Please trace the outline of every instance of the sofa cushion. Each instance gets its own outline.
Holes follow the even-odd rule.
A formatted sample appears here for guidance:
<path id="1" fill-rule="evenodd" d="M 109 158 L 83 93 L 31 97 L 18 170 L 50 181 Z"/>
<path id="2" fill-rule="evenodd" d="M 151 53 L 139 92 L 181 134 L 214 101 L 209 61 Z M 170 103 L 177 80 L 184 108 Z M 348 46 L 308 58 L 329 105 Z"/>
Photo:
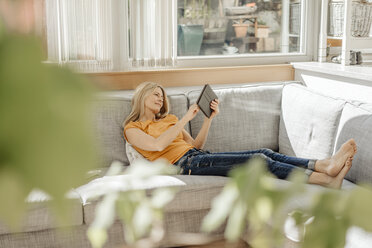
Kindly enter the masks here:
<path id="1" fill-rule="evenodd" d="M 347 103 L 344 108 L 341 117 L 335 144 L 335 151 L 339 149 L 342 144 L 350 138 L 354 138 L 357 144 L 358 151 L 353 160 L 352 166 L 346 178 L 356 183 L 365 182 L 372 183 L 372 154 L 371 150 L 372 144 L 372 109 L 371 105 L 361 104 L 358 106 L 353 104 Z"/>
<path id="2" fill-rule="evenodd" d="M 57 222 L 53 211 L 48 203 L 50 201 L 50 197 L 45 193 L 41 191 L 37 190 L 33 190 L 26 199 L 27 205 L 26 204 L 27 209 L 24 217 L 21 222 L 20 229 L 18 232 L 31 232 L 60 227 L 78 226 L 83 224 L 83 209 L 81 200 L 78 194 L 73 190 L 69 192 L 68 196 L 68 201 L 71 207 L 69 214 L 71 214 L 64 219 L 64 223 Z M 5 234 L 14 233 L 15 231 L 11 229 L 4 223 L 0 222 L 0 235 Z"/>
<path id="3" fill-rule="evenodd" d="M 143 182 L 139 181 L 134 185 L 126 183 L 124 178 L 129 175 L 121 175 L 117 176 L 106 176 L 92 181 L 76 189 L 82 199 L 84 206 L 84 223 L 88 224 L 92 223 L 95 217 L 95 209 L 99 201 L 98 196 L 104 193 L 115 191 L 125 191 L 133 189 L 144 189 L 151 193 L 151 190 L 161 187 L 178 187 L 179 189 L 174 199 L 166 206 L 165 210 L 167 213 L 188 212 L 200 210 L 206 210 L 210 209 L 212 200 L 220 193 L 228 181 L 229 177 L 211 176 L 177 175 L 171 176 L 156 176 L 149 180 Z M 329 189 L 318 185 L 306 184 L 306 193 L 291 200 L 288 207 L 292 210 L 296 208 L 306 207 L 310 204 L 311 196 L 318 192 Z M 292 184 L 288 181 L 279 179 L 272 179 L 276 188 L 285 188 Z M 342 189 L 353 189 L 355 185 L 344 179 Z"/>
<path id="4" fill-rule="evenodd" d="M 127 165 L 129 164 L 125 151 L 125 144 L 123 136 L 121 133 L 123 129 L 122 125 L 126 116 L 129 115 L 131 108 L 131 100 L 129 96 L 114 99 L 110 98 L 99 99 L 94 104 L 94 116 L 93 125 L 95 129 L 96 137 L 99 145 L 98 149 L 102 159 L 102 166 L 109 166 L 114 161 L 119 161 Z"/>
<path id="5" fill-rule="evenodd" d="M 125 119 L 129 114 L 131 110 L 131 100 L 133 92 L 131 91 L 120 91 L 116 92 L 107 92 L 98 96 L 96 101 L 93 104 L 93 127 L 94 127 L 98 143 L 98 150 L 101 151 L 102 165 L 107 167 L 114 161 L 119 161 L 129 166 L 129 161 L 126 154 L 125 141 L 123 134 L 123 128 L 122 126 Z M 171 107 L 170 112 L 180 118 L 187 112 L 187 97 L 183 94 L 173 94 L 168 96 L 169 102 Z M 188 126 L 185 126 L 186 130 L 190 130 Z"/>
<path id="6" fill-rule="evenodd" d="M 188 109 L 188 100 L 185 94 L 171 94 L 167 97 L 169 98 L 170 110 L 170 114 L 176 115 L 178 119 L 180 119 L 187 113 Z M 189 133 L 190 131 L 190 125 L 188 124 L 184 127 Z"/>
<path id="7" fill-rule="evenodd" d="M 142 182 L 138 181 L 135 186 L 134 184 L 128 185 L 125 181 L 125 177 L 129 175 L 121 175 L 117 176 L 107 176 L 91 181 L 91 182 L 76 189 L 84 203 L 84 221 L 88 224 L 92 222 L 94 218 L 94 210 L 98 202 L 97 196 L 103 193 L 117 190 L 124 191 L 134 189 L 145 189 L 151 192 L 151 190 L 160 187 L 179 187 L 179 191 L 172 202 L 167 205 L 166 210 L 168 212 L 180 212 L 197 210 L 208 209 L 210 208 L 211 200 L 221 191 L 228 179 L 227 177 L 209 176 L 196 176 L 186 175 L 164 176 L 156 176 L 149 180 Z"/>
<path id="8" fill-rule="evenodd" d="M 326 96 L 309 89 L 303 86 L 293 84 L 285 86 L 283 90 L 282 103 L 282 109 L 280 121 L 279 138 L 279 152 L 287 155 L 313 159 L 323 159 L 332 155 L 335 138 L 340 117 L 345 101 Z"/>
<path id="9" fill-rule="evenodd" d="M 281 95 L 283 83 L 278 84 L 265 84 L 249 86 L 235 87 L 215 90 L 220 102 L 219 106 L 220 110 L 220 114 L 216 116 L 210 128 L 208 137 L 204 149 L 214 152 L 223 152 L 249 150 L 263 148 L 278 149 L 279 119 L 280 111 Z M 204 115 L 200 112 L 191 122 L 192 135 L 195 139 L 204 121 Z M 188 92 L 188 96 L 191 104 L 195 103 L 201 90 Z"/>
<path id="10" fill-rule="evenodd" d="M 126 142 L 126 153 L 129 163 L 132 164 L 137 160 L 140 159 L 145 159 L 138 151 L 134 149 L 132 145 L 130 143 Z"/>

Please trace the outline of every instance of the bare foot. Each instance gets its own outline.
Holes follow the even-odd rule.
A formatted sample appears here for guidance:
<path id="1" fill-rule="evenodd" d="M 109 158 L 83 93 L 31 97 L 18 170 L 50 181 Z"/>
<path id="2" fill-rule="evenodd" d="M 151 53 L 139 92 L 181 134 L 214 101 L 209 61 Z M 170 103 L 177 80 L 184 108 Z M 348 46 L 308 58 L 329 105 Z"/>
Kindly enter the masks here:
<path id="1" fill-rule="evenodd" d="M 308 183 L 312 184 L 316 184 L 332 188 L 339 189 L 341 186 L 344 178 L 350 169 L 352 165 L 352 160 L 351 158 L 346 161 L 346 162 L 339 173 L 334 177 L 332 177 L 324 173 L 317 172 L 313 172 L 310 176 L 308 182 Z"/>
<path id="2" fill-rule="evenodd" d="M 348 159 L 352 159 L 355 154 L 357 150 L 357 147 L 354 139 L 349 139 L 348 141 L 344 143 L 336 153 L 331 158 L 322 160 L 318 160 L 315 165 L 315 171 L 321 172 L 326 174 L 332 177 L 336 177 L 340 172 L 342 170 Z"/>
<path id="3" fill-rule="evenodd" d="M 331 188 L 339 189 L 341 186 L 344 178 L 349 171 L 352 165 L 352 159 L 348 159 L 345 165 L 337 176 L 332 178 L 331 179 L 327 186 Z"/>

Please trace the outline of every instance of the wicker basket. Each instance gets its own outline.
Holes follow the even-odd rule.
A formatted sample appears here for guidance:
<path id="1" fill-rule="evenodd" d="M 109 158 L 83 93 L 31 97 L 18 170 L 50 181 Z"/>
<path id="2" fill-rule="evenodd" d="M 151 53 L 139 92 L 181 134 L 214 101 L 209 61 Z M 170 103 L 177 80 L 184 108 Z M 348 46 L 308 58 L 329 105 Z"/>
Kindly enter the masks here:
<path id="1" fill-rule="evenodd" d="M 368 3 L 357 1 L 353 1 L 352 6 L 352 10 L 351 35 L 357 37 L 365 37 L 369 36 L 370 29 L 372 20 L 372 3 Z M 332 36 L 339 37 L 343 35 L 344 13 L 344 2 L 339 0 L 331 0 L 329 4 L 329 18 L 328 35 Z"/>

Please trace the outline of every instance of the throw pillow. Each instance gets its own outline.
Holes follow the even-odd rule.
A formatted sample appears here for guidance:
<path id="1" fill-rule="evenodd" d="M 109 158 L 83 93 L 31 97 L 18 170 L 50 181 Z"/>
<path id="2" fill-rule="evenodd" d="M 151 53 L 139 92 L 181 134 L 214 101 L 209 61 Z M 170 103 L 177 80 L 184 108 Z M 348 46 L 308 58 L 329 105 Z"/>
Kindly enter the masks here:
<path id="1" fill-rule="evenodd" d="M 131 164 L 138 159 L 146 159 L 137 151 L 136 151 L 130 143 L 126 142 L 126 153 L 130 164 Z"/>
<path id="2" fill-rule="evenodd" d="M 324 159 L 332 155 L 335 138 L 340 117 L 345 101 L 327 96 L 310 89 L 306 87 L 292 84 L 284 87 L 282 97 L 282 110 L 280 119 L 279 136 L 279 152 L 290 156 L 294 156 L 312 159 Z"/>

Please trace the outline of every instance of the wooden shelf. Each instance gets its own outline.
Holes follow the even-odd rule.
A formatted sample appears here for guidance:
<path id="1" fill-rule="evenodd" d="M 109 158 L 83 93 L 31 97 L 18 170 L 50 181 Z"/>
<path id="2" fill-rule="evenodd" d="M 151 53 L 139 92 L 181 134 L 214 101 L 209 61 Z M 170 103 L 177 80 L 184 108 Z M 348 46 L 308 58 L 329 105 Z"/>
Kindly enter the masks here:
<path id="1" fill-rule="evenodd" d="M 327 46 L 330 45 L 332 47 L 341 47 L 342 45 L 342 39 L 335 39 L 328 37 L 327 40 Z"/>
<path id="2" fill-rule="evenodd" d="M 225 41 L 226 40 L 222 38 L 220 39 L 203 39 L 202 44 L 218 44 L 222 43 L 222 45 Z"/>
<path id="3" fill-rule="evenodd" d="M 359 49 L 372 48 L 372 37 L 355 37 L 351 36 L 349 39 L 349 47 L 352 49 Z M 342 43 L 343 37 L 338 37 L 328 36 L 327 39 L 327 43 L 335 43 L 340 44 L 335 46 L 340 46 Z M 335 45 L 330 45 L 333 46 Z"/>
<path id="4" fill-rule="evenodd" d="M 232 15 L 230 16 L 226 16 L 227 19 L 248 19 L 257 18 L 257 16 L 251 15 Z"/>
<path id="5" fill-rule="evenodd" d="M 226 27 L 222 27 L 224 28 L 204 28 L 204 33 L 211 33 L 222 32 L 226 32 Z"/>
<path id="6" fill-rule="evenodd" d="M 245 43 L 255 43 L 259 41 L 259 38 L 253 37 L 245 37 L 239 38 L 241 37 L 237 38 L 239 37 L 234 37 L 228 40 L 229 41 L 238 41 L 236 40 L 243 41 Z"/>

